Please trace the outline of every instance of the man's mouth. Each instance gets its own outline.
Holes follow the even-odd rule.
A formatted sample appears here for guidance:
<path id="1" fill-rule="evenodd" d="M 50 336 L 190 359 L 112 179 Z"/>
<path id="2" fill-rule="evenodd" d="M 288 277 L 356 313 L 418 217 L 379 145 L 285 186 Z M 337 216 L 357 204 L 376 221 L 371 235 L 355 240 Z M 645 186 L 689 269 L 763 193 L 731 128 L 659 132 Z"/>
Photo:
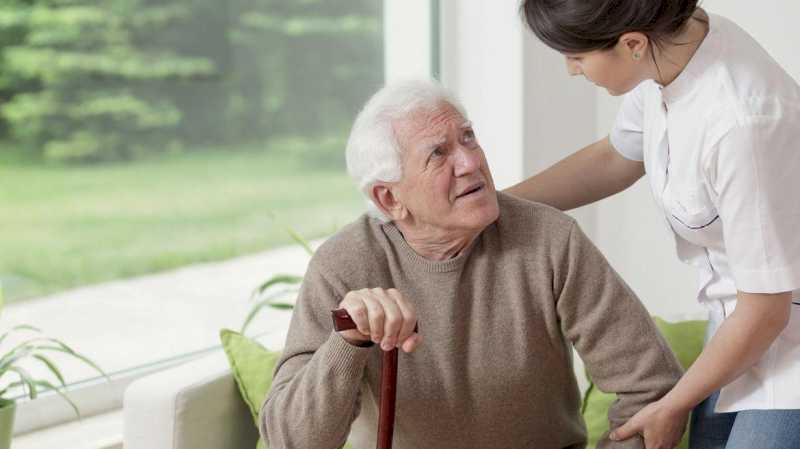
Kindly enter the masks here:
<path id="1" fill-rule="evenodd" d="M 485 186 L 485 182 L 478 182 L 469 186 L 458 195 L 457 194 L 456 199 L 462 198 L 477 193 L 481 192 Z"/>

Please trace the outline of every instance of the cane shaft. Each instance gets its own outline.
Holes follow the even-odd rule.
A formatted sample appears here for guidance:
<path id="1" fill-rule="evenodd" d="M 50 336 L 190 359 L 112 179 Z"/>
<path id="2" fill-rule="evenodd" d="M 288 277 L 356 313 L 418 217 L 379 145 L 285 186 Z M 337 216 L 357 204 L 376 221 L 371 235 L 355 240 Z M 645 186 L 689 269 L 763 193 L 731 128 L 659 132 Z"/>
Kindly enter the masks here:
<path id="1" fill-rule="evenodd" d="M 384 351 L 382 356 L 381 379 L 381 388 L 378 432 L 377 441 L 377 449 L 391 449 L 395 419 L 398 355 L 398 349 L 393 349 L 389 351 Z"/>
<path id="2" fill-rule="evenodd" d="M 377 449 L 391 449 L 395 418 L 398 362 L 398 352 L 396 348 L 389 351 L 384 351 L 382 355 L 381 370 L 381 387 L 379 403 L 379 416 L 377 442 Z M 343 308 L 332 311 L 333 326 L 337 332 L 356 328 L 355 324 L 347 312 Z M 415 333 L 419 329 L 415 325 Z"/>

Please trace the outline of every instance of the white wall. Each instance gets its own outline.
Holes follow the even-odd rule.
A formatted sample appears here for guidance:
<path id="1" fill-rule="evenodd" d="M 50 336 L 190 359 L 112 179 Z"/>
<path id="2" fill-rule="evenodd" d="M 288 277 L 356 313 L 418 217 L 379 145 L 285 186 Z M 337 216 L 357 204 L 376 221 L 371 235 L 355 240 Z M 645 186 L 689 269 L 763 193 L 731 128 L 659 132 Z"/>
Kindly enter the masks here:
<path id="1" fill-rule="evenodd" d="M 793 0 L 771 0 L 763 1 L 741 0 L 703 0 L 703 6 L 708 12 L 722 15 L 736 22 L 756 39 L 795 79 L 800 81 L 800 53 L 796 45 L 800 39 L 800 31 L 797 20 L 800 15 L 800 2 Z"/>
<path id="2" fill-rule="evenodd" d="M 572 149 L 591 140 L 595 130 L 595 96 L 593 88 L 578 80 L 567 77 L 561 58 L 538 42 L 525 28 L 514 1 L 500 4 L 483 0 L 441 0 L 441 77 L 444 84 L 458 95 L 471 117 L 479 140 L 484 148 L 498 189 L 505 188 L 542 169 L 563 157 Z M 592 232 L 594 215 L 590 209 L 572 213 L 587 231 Z"/>
<path id="3" fill-rule="evenodd" d="M 523 124 L 522 118 L 523 102 L 519 100 L 522 76 L 522 28 L 513 7 L 504 8 L 492 3 L 478 0 L 441 0 L 441 79 L 444 85 L 453 91 L 459 98 L 469 114 L 478 138 L 484 148 L 497 185 L 500 189 L 521 179 L 525 154 L 522 150 Z"/>
<path id="4" fill-rule="evenodd" d="M 384 0 L 384 58 L 385 82 L 389 83 L 398 80 L 417 78 L 426 78 L 430 76 L 431 70 L 431 5 L 429 0 Z"/>
<path id="5" fill-rule="evenodd" d="M 701 311 L 694 303 L 695 274 L 693 269 L 677 261 L 673 241 L 661 216 L 654 206 L 646 180 L 641 180 L 634 187 L 619 195 L 598 204 L 593 238 L 615 267 L 647 303 L 652 313 L 665 314 L 675 310 Z M 723 15 L 733 20 L 753 35 L 794 78 L 800 80 L 800 53 L 796 48 L 800 32 L 795 21 L 800 15 L 800 2 L 781 0 L 758 2 L 750 0 L 707 0 L 702 4 L 707 11 Z M 619 104 L 619 99 L 611 97 L 603 90 L 598 89 L 596 103 L 596 137 L 602 137 L 608 134 Z"/>

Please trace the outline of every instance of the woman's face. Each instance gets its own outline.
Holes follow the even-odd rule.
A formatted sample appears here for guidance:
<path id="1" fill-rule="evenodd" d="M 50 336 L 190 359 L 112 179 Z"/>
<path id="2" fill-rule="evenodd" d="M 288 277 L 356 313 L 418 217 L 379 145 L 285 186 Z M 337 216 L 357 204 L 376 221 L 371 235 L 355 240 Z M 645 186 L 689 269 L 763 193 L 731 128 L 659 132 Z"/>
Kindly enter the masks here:
<path id="1" fill-rule="evenodd" d="M 639 60 L 633 59 L 631 51 L 620 42 L 615 46 L 606 50 L 597 50 L 580 53 L 565 53 L 568 73 L 573 76 L 582 75 L 589 81 L 596 85 L 604 88 L 612 95 L 616 96 L 624 94 L 636 87 L 645 77 L 643 70 L 644 64 L 640 63 L 643 55 L 639 56 Z"/>

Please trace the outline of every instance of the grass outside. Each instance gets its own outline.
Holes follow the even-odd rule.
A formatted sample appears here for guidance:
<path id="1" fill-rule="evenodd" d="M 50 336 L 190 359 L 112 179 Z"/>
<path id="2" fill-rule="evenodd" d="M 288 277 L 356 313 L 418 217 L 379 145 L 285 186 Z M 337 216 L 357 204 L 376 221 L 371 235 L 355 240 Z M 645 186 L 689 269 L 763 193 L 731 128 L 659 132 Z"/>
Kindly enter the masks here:
<path id="1" fill-rule="evenodd" d="M 309 238 L 330 234 L 362 213 L 364 202 L 342 168 L 310 167 L 288 153 L 245 151 L 211 151 L 168 156 L 138 162 L 76 167 L 36 165 L 19 161 L 0 161 L 0 276 L 7 301 L 18 301 L 78 286 L 161 271 L 189 264 L 220 260 L 293 242 L 283 227 L 287 224 Z"/>

